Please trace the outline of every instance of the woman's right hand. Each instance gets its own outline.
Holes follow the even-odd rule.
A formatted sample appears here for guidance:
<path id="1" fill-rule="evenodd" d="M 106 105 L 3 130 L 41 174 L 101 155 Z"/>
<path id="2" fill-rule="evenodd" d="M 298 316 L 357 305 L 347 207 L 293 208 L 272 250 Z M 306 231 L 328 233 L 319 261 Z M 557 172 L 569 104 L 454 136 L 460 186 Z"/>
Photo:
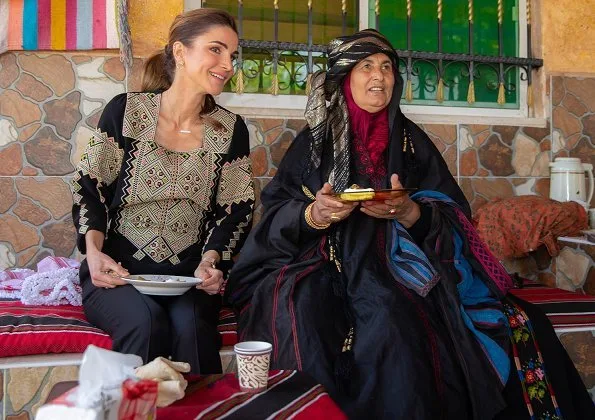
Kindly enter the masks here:
<path id="1" fill-rule="evenodd" d="M 348 217 L 358 204 L 357 202 L 345 202 L 329 194 L 333 192 L 331 185 L 327 182 L 323 186 L 316 194 L 316 200 L 313 205 L 311 215 L 314 221 L 315 222 L 322 225 L 329 223 L 336 223 L 341 221 Z"/>
<path id="2" fill-rule="evenodd" d="M 126 284 L 126 282 L 115 276 L 120 276 L 124 277 L 129 275 L 129 272 L 118 263 L 117 263 L 109 256 L 98 250 L 87 250 L 87 262 L 92 282 L 96 287 L 113 288 L 117 286 Z"/>

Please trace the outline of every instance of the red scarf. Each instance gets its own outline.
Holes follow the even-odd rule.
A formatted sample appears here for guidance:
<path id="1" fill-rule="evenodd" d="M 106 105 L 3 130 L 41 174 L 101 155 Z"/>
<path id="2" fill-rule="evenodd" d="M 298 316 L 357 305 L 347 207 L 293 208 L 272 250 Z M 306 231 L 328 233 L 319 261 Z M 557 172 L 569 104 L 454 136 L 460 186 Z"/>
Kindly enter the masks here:
<path id="1" fill-rule="evenodd" d="M 348 108 L 351 127 L 353 133 L 365 146 L 369 154 L 372 164 L 376 165 L 388 145 L 389 137 L 388 106 L 376 113 L 371 113 L 360 108 L 354 101 L 350 85 L 350 73 L 345 78 L 343 84 L 343 90 Z"/>

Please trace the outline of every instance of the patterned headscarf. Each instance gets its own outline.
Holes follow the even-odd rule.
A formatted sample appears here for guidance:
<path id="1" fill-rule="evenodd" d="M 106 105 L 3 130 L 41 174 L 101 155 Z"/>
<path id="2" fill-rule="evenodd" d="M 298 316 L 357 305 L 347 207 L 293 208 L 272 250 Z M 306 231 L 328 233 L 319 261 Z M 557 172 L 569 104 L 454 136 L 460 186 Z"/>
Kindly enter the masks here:
<path id="1" fill-rule="evenodd" d="M 324 145 L 327 139 L 332 142 L 333 158 L 328 175 L 328 180 L 333 186 L 335 191 L 342 191 L 349 187 L 350 169 L 350 144 L 349 113 L 341 86 L 344 78 L 358 62 L 366 57 L 379 53 L 386 54 L 392 61 L 396 76 L 392 99 L 389 108 L 397 110 L 402 90 L 403 82 L 398 72 L 399 57 L 388 40 L 376 30 L 367 29 L 350 36 L 340 37 L 335 39 L 329 43 L 328 56 L 328 70 L 315 73 L 312 78 L 311 85 L 311 92 L 308 98 L 305 117 L 313 137 L 310 168 L 320 167 L 323 149 L 330 149 Z M 329 100 L 329 107 L 325 104 Z"/>

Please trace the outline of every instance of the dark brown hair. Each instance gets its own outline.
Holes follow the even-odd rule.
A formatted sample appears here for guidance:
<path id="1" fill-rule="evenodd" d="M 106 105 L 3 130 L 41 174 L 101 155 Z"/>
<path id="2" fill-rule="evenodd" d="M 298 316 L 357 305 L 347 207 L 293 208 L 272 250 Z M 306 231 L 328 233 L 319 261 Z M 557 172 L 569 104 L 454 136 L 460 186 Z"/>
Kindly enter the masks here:
<path id="1" fill-rule="evenodd" d="M 171 85 L 175 76 L 176 64 L 173 55 L 173 44 L 177 41 L 181 42 L 184 46 L 189 47 L 195 38 L 203 34 L 216 26 L 224 26 L 229 27 L 238 33 L 234 18 L 224 10 L 209 8 L 194 9 L 177 15 L 170 27 L 168 42 L 162 51 L 155 54 L 145 62 L 142 80 L 142 91 L 160 91 L 168 89 Z M 215 99 L 207 93 L 201 115 L 211 112 L 215 107 Z"/>

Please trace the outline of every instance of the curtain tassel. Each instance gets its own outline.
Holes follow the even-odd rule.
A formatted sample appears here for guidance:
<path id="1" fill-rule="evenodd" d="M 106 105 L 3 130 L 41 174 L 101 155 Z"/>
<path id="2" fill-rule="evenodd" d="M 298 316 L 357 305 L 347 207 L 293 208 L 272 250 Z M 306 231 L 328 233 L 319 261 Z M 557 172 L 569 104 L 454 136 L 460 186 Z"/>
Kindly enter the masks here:
<path id="1" fill-rule="evenodd" d="M 505 103 L 505 93 L 504 84 L 501 82 L 499 85 L 498 95 L 497 102 L 500 105 L 504 105 Z"/>
<path id="2" fill-rule="evenodd" d="M 407 102 L 411 102 L 413 100 L 412 83 L 411 79 L 408 79 L 406 85 L 406 90 L 405 94 L 406 100 Z"/>
<path id="3" fill-rule="evenodd" d="M 467 100 L 469 104 L 474 104 L 475 102 L 475 95 L 474 82 L 472 79 L 469 84 L 468 92 L 467 96 Z"/>
<path id="4" fill-rule="evenodd" d="M 242 69 L 239 69 L 237 74 L 236 81 L 236 94 L 240 94 L 244 93 L 244 74 Z"/>
<path id="5" fill-rule="evenodd" d="M 278 74 L 276 73 L 275 72 L 272 76 L 272 82 L 271 89 L 270 93 L 273 95 L 278 95 L 279 93 L 279 87 Z"/>
<path id="6" fill-rule="evenodd" d="M 438 84 L 436 96 L 436 101 L 440 103 L 442 103 L 444 100 L 444 83 L 442 78 L 440 78 L 438 82 Z"/>

